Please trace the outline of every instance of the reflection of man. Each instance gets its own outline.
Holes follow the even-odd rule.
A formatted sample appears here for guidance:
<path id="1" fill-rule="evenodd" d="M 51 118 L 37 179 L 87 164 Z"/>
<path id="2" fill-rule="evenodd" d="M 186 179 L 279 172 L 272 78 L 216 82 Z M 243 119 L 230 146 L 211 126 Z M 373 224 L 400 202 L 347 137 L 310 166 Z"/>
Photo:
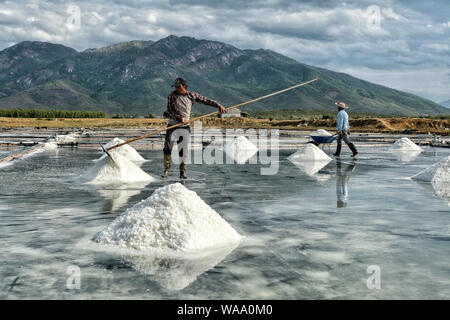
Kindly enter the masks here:
<path id="1" fill-rule="evenodd" d="M 337 175 L 336 184 L 337 204 L 337 208 L 343 208 L 347 206 L 348 196 L 348 182 L 350 177 L 350 173 L 354 171 L 356 167 L 356 163 L 352 163 L 348 165 L 344 172 L 342 172 L 341 165 L 341 161 L 337 161 L 336 163 L 337 169 L 336 173 Z"/>
<path id="2" fill-rule="evenodd" d="M 164 151 L 164 172 L 162 177 L 166 177 L 169 175 L 169 171 L 171 164 L 171 154 L 175 141 L 178 146 L 180 159 L 182 158 L 180 166 L 180 178 L 186 179 L 185 173 L 186 169 L 185 161 L 188 151 L 190 129 L 189 124 L 191 109 L 194 102 L 198 102 L 207 105 L 215 107 L 219 109 L 220 113 L 225 113 L 226 109 L 220 104 L 213 100 L 209 99 L 191 91 L 187 91 L 187 84 L 185 79 L 181 78 L 177 78 L 174 84 L 175 90 L 169 95 L 168 100 L 167 109 L 164 113 L 164 117 L 169 118 L 168 127 L 182 122 L 185 125 L 183 126 L 166 131 L 163 153 Z"/>

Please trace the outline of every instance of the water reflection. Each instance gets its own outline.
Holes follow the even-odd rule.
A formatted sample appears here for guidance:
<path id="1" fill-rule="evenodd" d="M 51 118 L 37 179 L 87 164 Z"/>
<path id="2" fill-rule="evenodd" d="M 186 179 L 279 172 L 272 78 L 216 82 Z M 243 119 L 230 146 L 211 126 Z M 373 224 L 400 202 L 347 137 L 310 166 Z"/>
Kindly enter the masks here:
<path id="1" fill-rule="evenodd" d="M 337 204 L 337 208 L 343 208 L 347 207 L 348 199 L 348 184 L 350 177 L 351 173 L 355 170 L 356 166 L 355 160 L 346 166 L 345 170 L 343 170 L 341 161 L 337 159 L 336 164 L 336 186 Z"/>
<path id="2" fill-rule="evenodd" d="M 331 163 L 331 160 L 316 161 L 298 161 L 295 159 L 288 158 L 288 160 L 292 163 L 303 172 L 309 176 L 313 176 L 317 173 L 322 169 L 327 166 L 330 161 Z"/>
<path id="3" fill-rule="evenodd" d="M 142 182 L 140 183 L 138 182 L 124 188 L 123 186 L 111 186 L 108 188 L 98 188 L 97 190 L 106 200 L 106 201 L 103 207 L 104 212 L 112 212 L 124 207 L 125 207 L 129 199 L 134 196 L 139 194 L 149 183 L 147 182 Z"/>
<path id="4" fill-rule="evenodd" d="M 240 149 L 236 148 L 236 149 L 229 150 L 231 149 L 224 149 L 224 150 L 226 154 L 227 155 L 233 159 L 234 159 L 237 164 L 244 164 L 258 152 L 258 150 L 256 149 Z"/>
<path id="5" fill-rule="evenodd" d="M 428 192 L 438 197 L 447 203 L 450 208 L 450 182 L 446 183 L 440 183 L 435 181 L 429 182 L 419 181 L 413 180 L 415 181 Z"/>
<path id="6" fill-rule="evenodd" d="M 395 154 L 396 159 L 401 162 L 408 162 L 412 161 L 418 157 L 421 153 L 423 151 L 400 151 L 402 150 L 398 151 Z"/>
<path id="7" fill-rule="evenodd" d="M 179 256 L 144 252 L 136 254 L 122 255 L 123 260 L 130 264 L 132 268 L 142 274 L 149 276 L 149 278 L 155 281 L 163 287 L 170 290 L 182 290 L 192 283 L 202 274 L 213 268 L 228 256 L 239 244 L 233 244 L 233 245 L 195 255 L 189 255 Z"/>

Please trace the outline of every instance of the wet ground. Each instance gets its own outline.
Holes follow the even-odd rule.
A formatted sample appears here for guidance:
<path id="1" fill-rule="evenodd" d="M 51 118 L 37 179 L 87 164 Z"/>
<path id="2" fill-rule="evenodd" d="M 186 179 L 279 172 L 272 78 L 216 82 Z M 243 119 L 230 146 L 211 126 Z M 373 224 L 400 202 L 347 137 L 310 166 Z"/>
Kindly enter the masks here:
<path id="1" fill-rule="evenodd" d="M 339 161 L 332 161 L 315 176 L 309 176 L 286 159 L 294 150 L 281 150 L 278 174 L 268 176 L 260 176 L 260 165 L 189 165 L 186 187 L 196 192 L 246 238 L 241 245 L 197 259 L 184 260 L 141 255 L 131 256 L 96 245 L 89 240 L 128 207 L 149 196 L 160 186 L 178 181 L 175 166 L 168 182 L 159 181 L 148 185 L 129 185 L 101 187 L 74 184 L 72 179 L 85 172 L 101 154 L 99 150 L 61 148 L 37 154 L 0 169 L 0 298 L 7 299 L 41 298 L 86 299 L 136 298 L 141 299 L 193 298 L 214 299 L 335 299 L 387 299 L 450 298 L 450 210 L 448 201 L 437 196 L 431 186 L 410 181 L 409 177 L 450 154 L 450 149 L 429 148 L 416 157 L 398 157 L 381 147 L 364 147 L 358 161 L 352 161 L 347 152 Z M 162 152 L 149 150 L 140 152 L 148 161 L 141 166 L 148 173 L 158 177 L 162 169 Z M 80 289 L 73 285 L 72 270 L 80 273 Z"/>

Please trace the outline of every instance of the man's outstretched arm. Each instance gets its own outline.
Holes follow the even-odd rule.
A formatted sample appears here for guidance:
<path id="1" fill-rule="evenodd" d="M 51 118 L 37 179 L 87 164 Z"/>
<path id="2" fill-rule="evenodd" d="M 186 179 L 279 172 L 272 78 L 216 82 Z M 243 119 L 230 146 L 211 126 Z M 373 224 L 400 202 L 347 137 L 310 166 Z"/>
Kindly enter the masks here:
<path id="1" fill-rule="evenodd" d="M 207 105 L 215 107 L 219 109 L 220 113 L 225 113 L 226 111 L 225 107 L 224 107 L 220 104 L 214 100 L 208 98 L 200 95 L 194 92 L 192 92 L 195 102 L 198 102 Z"/>

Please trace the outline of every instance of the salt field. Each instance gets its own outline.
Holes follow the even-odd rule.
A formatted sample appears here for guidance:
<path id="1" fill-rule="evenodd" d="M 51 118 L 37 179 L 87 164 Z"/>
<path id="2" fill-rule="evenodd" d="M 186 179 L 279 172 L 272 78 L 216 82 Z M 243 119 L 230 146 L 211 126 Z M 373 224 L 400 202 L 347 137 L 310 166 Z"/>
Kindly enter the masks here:
<path id="1" fill-rule="evenodd" d="M 260 164 L 188 164 L 188 179 L 181 185 L 174 170 L 167 180 L 157 178 L 163 169 L 162 152 L 158 150 L 140 150 L 135 154 L 148 161 L 117 160 L 134 169 L 131 173 L 143 179 L 131 179 L 115 169 L 99 148 L 48 148 L 0 169 L 0 212 L 1 220 L 0 277 L 1 281 L 0 298 L 7 299 L 194 299 L 448 299 L 450 295 L 450 203 L 448 177 L 448 148 L 422 147 L 423 151 L 409 157 L 392 150 L 389 143 L 357 145 L 360 153 L 358 160 L 352 160 L 348 149 L 344 149 L 341 158 L 328 160 L 318 170 L 315 161 L 294 163 L 287 159 L 300 148 L 279 150 L 279 169 L 276 175 L 260 175 Z M 67 288 L 67 280 L 73 267 L 79 268 L 81 279 L 80 289 Z M 374 268 L 380 271 L 380 288 L 369 288 L 367 282 Z M 103 183 L 85 183 L 78 180 L 85 175 L 98 178 Z M 199 244 L 213 239 L 211 247 L 199 248 Z M 12 151 L 6 148 L 0 151 L 2 156 L 10 155 Z M 189 201 L 181 206 L 176 194 Z M 115 176 L 117 183 L 101 178 Z M 196 209 L 204 215 L 195 220 Z M 333 150 L 327 147 L 323 151 L 330 156 Z M 147 238 L 161 231 L 161 237 Z M 156 247 L 175 250 L 147 250 Z M 410 178 L 424 171 L 419 179 Z M 132 239 L 124 245 L 118 240 Z M 120 177 L 134 181 L 117 181 Z M 175 202 L 166 202 L 168 195 Z M 164 208 L 173 208 L 165 214 Z"/>

